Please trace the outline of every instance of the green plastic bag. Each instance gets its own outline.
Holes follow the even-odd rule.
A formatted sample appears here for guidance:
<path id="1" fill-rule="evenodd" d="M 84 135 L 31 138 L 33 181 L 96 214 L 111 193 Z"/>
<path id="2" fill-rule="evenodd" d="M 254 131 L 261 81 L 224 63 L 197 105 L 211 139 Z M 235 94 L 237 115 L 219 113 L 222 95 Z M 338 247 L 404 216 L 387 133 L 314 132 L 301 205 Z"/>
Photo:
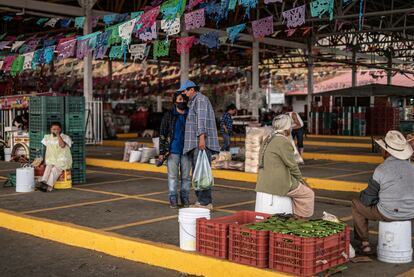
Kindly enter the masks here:
<path id="1" fill-rule="evenodd" d="M 205 151 L 199 151 L 195 168 L 193 174 L 192 184 L 193 188 L 197 191 L 210 189 L 214 184 L 214 181 L 210 164 L 207 155 Z"/>

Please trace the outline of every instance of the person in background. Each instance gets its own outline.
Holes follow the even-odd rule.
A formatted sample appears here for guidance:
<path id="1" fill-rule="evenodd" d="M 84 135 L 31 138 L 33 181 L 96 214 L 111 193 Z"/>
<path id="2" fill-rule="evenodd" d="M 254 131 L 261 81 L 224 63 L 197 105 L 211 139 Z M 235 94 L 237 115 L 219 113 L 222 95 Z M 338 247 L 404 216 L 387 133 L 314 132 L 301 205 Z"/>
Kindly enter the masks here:
<path id="1" fill-rule="evenodd" d="M 70 149 L 72 145 L 72 141 L 70 137 L 62 133 L 62 128 L 60 122 L 53 122 L 50 129 L 51 134 L 44 136 L 42 143 L 46 148 L 45 161 L 46 167 L 40 183 L 36 184 L 36 188 L 43 192 L 48 192 L 52 191 L 55 184 L 58 179 L 64 170 L 69 170 L 72 166 L 72 158 Z"/>
<path id="2" fill-rule="evenodd" d="M 413 149 L 404 137 L 399 131 L 389 131 L 386 135 L 385 139 L 376 140 L 376 142 L 382 149 L 382 154 L 385 161 L 377 167 L 374 172 L 368 183 L 368 187 L 361 192 L 359 199 L 352 200 L 352 214 L 354 222 L 355 235 L 355 239 L 361 242 L 360 254 L 372 254 L 373 250 L 370 245 L 368 235 L 368 221 L 399 221 L 410 220 L 414 218 L 414 166 L 407 160 L 413 155 Z"/>
<path id="3" fill-rule="evenodd" d="M 199 151 L 206 151 L 210 163 L 211 165 L 212 154 L 220 152 L 220 147 L 218 141 L 217 129 L 214 111 L 208 98 L 201 93 L 199 88 L 195 83 L 190 80 L 185 81 L 177 91 L 184 94 L 189 98 L 189 111 L 186 123 L 185 132 L 184 149 L 183 153 L 188 155 L 192 161 L 193 173 L 194 171 Z M 212 200 L 212 193 L 211 188 L 206 190 L 196 191 L 196 195 L 198 200 L 193 207 L 202 207 L 204 208 L 213 209 Z"/>
<path id="4" fill-rule="evenodd" d="M 293 111 L 291 107 L 290 106 L 288 114 L 290 117 L 292 121 L 292 138 L 297 141 L 297 147 L 300 155 L 302 155 L 304 150 L 303 137 L 303 131 L 304 123 L 299 114 Z"/>
<path id="5" fill-rule="evenodd" d="M 22 114 L 16 116 L 13 121 L 12 124 L 14 126 L 22 129 L 23 130 L 27 130 L 29 126 L 28 127 L 29 120 L 29 116 L 27 110 L 24 110 Z"/>
<path id="6" fill-rule="evenodd" d="M 413 149 L 414 149 L 414 133 L 410 134 L 407 135 L 407 140 L 409 144 L 410 144 Z M 414 161 L 414 154 L 413 154 L 410 159 L 413 163 Z"/>
<path id="7" fill-rule="evenodd" d="M 260 151 L 259 160 L 259 166 L 258 179 L 256 187 L 257 197 L 256 202 L 260 199 L 271 199 L 270 203 L 256 203 L 256 212 L 266 212 L 257 209 L 257 207 L 262 207 L 268 205 L 267 209 L 272 209 L 273 203 L 273 196 L 287 196 L 291 198 L 293 203 L 293 212 L 296 217 L 301 218 L 307 218 L 312 216 L 314 212 L 314 192 L 306 183 L 303 179 L 302 175 L 294 156 L 294 145 L 292 144 L 290 136 L 292 122 L 289 116 L 284 113 L 275 117 L 272 124 L 273 132 L 264 140 L 263 145 Z"/>
<path id="8" fill-rule="evenodd" d="M 188 102 L 187 97 L 176 92 L 173 97 L 173 108 L 165 113 L 162 119 L 160 130 L 160 153 L 159 160 L 163 161 L 167 159 L 168 176 L 169 200 L 171 208 L 178 208 L 178 199 L 177 190 L 179 182 L 181 181 L 180 198 L 181 204 L 184 208 L 189 206 L 189 197 L 191 180 L 190 175 L 191 164 L 188 155 L 183 155 L 185 128 L 186 120 L 188 113 Z"/>
<path id="9" fill-rule="evenodd" d="M 233 104 L 229 104 L 231 105 L 227 106 L 226 111 L 223 115 L 220 122 L 220 129 L 223 139 L 223 145 L 222 150 L 225 151 L 230 151 L 231 135 L 232 137 L 233 131 L 233 121 L 232 116 L 233 116 L 237 113 L 237 109 L 235 105 Z"/>

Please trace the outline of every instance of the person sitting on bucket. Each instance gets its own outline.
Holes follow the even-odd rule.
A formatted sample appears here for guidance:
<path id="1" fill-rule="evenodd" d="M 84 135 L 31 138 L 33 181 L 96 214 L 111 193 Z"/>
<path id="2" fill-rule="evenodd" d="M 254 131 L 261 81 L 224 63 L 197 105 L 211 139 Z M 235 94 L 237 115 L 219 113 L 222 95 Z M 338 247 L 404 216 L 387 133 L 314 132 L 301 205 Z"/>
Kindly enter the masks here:
<path id="1" fill-rule="evenodd" d="M 355 239 L 361 242 L 360 254 L 373 254 L 368 238 L 368 220 L 379 221 L 402 221 L 414 219 L 414 166 L 410 164 L 409 159 L 413 153 L 413 149 L 409 144 L 402 134 L 398 131 L 393 130 L 387 133 L 385 139 L 376 140 L 376 143 L 381 147 L 383 157 L 385 161 L 376 168 L 373 175 L 368 182 L 368 187 L 361 192 L 359 199 L 352 200 L 352 214 L 354 223 L 355 235 Z"/>
<path id="2" fill-rule="evenodd" d="M 273 199 L 273 196 L 286 196 L 291 198 L 293 203 L 293 214 L 299 218 L 307 218 L 312 216 L 314 212 L 314 192 L 306 183 L 303 179 L 298 164 L 295 159 L 294 152 L 295 154 L 294 146 L 290 137 L 291 127 L 292 122 L 289 115 L 283 114 L 274 118 L 272 125 L 273 129 L 272 133 L 264 140 L 263 145 L 260 151 L 259 160 L 259 166 L 258 179 L 256 189 L 258 196 L 261 194 L 267 196 Z M 260 207 L 262 203 L 256 203 L 256 207 Z M 269 203 L 269 205 L 277 205 L 277 203 Z"/>
<path id="3" fill-rule="evenodd" d="M 57 122 L 52 123 L 50 128 L 51 134 L 44 136 L 42 143 L 46 148 L 45 161 L 46 167 L 41 182 L 36 185 L 37 189 L 44 192 L 48 192 L 52 191 L 55 184 L 58 179 L 64 170 L 69 170 L 72 166 L 72 159 L 70 147 L 72 146 L 72 141 L 70 137 L 62 133 L 61 123 Z"/>

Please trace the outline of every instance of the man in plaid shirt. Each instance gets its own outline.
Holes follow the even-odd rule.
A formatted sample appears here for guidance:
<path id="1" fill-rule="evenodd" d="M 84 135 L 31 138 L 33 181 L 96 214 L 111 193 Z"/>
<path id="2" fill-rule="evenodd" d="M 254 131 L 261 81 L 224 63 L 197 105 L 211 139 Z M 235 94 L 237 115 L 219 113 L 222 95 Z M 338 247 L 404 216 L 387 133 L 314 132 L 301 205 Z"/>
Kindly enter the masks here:
<path id="1" fill-rule="evenodd" d="M 223 146 L 222 150 L 225 151 L 230 151 L 231 135 L 232 137 L 233 131 L 233 121 L 232 116 L 236 114 L 237 113 L 237 109 L 235 105 L 234 104 L 230 104 L 226 109 L 226 111 L 223 115 L 221 119 L 220 124 L 221 129 L 220 129 L 223 139 Z"/>
<path id="2" fill-rule="evenodd" d="M 208 98 L 199 92 L 199 87 L 193 82 L 187 79 L 177 92 L 180 92 L 184 94 L 190 99 L 189 106 L 189 110 L 186 123 L 185 132 L 184 148 L 183 153 L 189 155 L 192 161 L 193 169 L 193 173 L 195 167 L 199 151 L 205 150 L 211 164 L 211 155 L 220 151 L 220 147 L 218 141 L 218 137 L 214 111 Z M 212 197 L 211 188 L 206 190 L 196 191 L 196 195 L 198 200 L 194 206 L 212 209 Z"/>

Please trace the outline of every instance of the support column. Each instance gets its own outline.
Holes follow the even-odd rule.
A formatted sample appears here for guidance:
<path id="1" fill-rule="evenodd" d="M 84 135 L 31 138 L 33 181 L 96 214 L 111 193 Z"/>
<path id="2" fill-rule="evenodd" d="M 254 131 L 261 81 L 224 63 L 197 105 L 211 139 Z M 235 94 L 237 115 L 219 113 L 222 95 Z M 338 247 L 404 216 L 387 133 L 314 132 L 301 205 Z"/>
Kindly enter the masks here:
<path id="1" fill-rule="evenodd" d="M 92 69 L 92 56 L 90 52 L 84 59 L 84 93 L 85 101 L 87 102 L 93 100 L 93 90 Z M 91 9 L 89 9 L 85 8 L 85 20 L 84 24 L 83 33 L 85 35 L 90 34 L 92 30 L 91 21 Z"/>
<path id="2" fill-rule="evenodd" d="M 352 83 L 352 87 L 356 87 L 357 85 L 357 73 L 356 56 L 356 51 L 355 47 L 353 47 L 352 52 Z"/>
<path id="3" fill-rule="evenodd" d="M 308 114 L 307 118 L 309 119 L 309 117 L 312 105 L 313 100 L 314 84 L 313 72 L 314 68 L 312 52 L 312 39 L 309 39 L 308 44 L 308 62 L 307 67 L 308 71 L 307 78 L 307 98 Z"/>
<path id="4" fill-rule="evenodd" d="M 258 114 L 259 104 L 258 106 L 260 94 L 259 72 L 259 43 L 255 38 L 253 42 L 252 53 L 252 95 L 253 100 L 252 113 L 253 117 L 254 117 L 258 118 L 259 112 Z"/>
<path id="5" fill-rule="evenodd" d="M 186 80 L 190 79 L 189 78 L 189 53 L 185 53 L 183 51 L 180 55 L 180 79 L 182 85 Z M 181 37 L 187 37 L 189 33 L 185 32 L 181 32 Z"/>
<path id="6" fill-rule="evenodd" d="M 387 85 L 392 85 L 392 72 L 391 68 L 393 67 L 392 56 L 391 50 L 388 54 L 388 59 L 387 68 L 388 66 L 387 75 Z"/>
<path id="7" fill-rule="evenodd" d="M 241 86 L 241 82 L 242 81 L 238 80 L 238 86 L 235 92 L 235 104 L 238 110 L 242 109 L 241 108 L 240 98 Z"/>

